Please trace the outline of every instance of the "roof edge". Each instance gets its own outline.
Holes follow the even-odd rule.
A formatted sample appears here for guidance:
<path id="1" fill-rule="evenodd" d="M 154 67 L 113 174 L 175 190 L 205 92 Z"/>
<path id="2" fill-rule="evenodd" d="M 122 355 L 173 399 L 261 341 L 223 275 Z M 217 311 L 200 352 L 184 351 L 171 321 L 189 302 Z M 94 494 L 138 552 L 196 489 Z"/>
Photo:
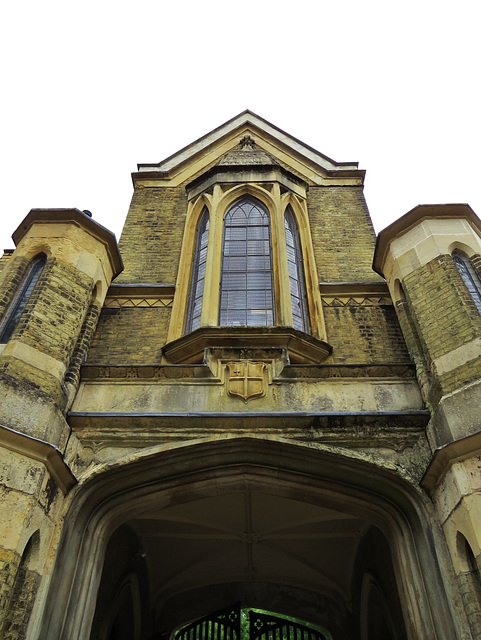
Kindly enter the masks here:
<path id="1" fill-rule="evenodd" d="M 29 231 L 35 223 L 66 223 L 70 222 L 84 228 L 89 233 L 95 237 L 104 244 L 112 266 L 113 272 L 113 278 L 123 270 L 123 262 L 119 250 L 116 238 L 114 234 L 104 226 L 92 219 L 90 215 L 77 208 L 33 208 L 27 215 L 14 232 L 12 238 L 16 246 Z"/>
<path id="2" fill-rule="evenodd" d="M 481 220 L 468 203 L 447 203 L 445 204 L 420 204 L 415 207 L 381 231 L 377 237 L 373 261 L 373 269 L 384 278 L 383 267 L 389 247 L 392 241 L 405 233 L 421 222 L 428 219 L 459 219 L 463 218 L 469 220 L 473 225 L 481 233 Z"/>
<path id="3" fill-rule="evenodd" d="M 326 171 L 359 171 L 357 162 L 337 162 L 324 154 L 291 135 L 265 119 L 251 111 L 247 109 L 245 110 L 158 163 L 141 163 L 137 165 L 138 173 L 148 172 L 157 170 L 164 173 L 169 172 L 172 168 L 190 160 L 205 149 L 216 140 L 227 136 L 240 127 L 249 124 L 262 130 L 276 138 L 282 144 L 286 146 L 290 143 L 301 154 Z"/>

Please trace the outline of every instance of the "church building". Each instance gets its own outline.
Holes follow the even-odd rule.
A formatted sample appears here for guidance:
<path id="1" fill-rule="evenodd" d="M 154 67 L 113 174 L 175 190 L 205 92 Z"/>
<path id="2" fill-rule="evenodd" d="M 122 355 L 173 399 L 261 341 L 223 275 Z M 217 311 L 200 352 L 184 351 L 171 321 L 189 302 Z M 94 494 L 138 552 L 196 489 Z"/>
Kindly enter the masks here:
<path id="1" fill-rule="evenodd" d="M 86 212 L 75 209 L 32 209 L 13 234 L 16 250 L 6 250 L 0 262 L 0 637 L 4 640 L 481 640 L 481 221 L 467 204 L 420 204 L 375 236 L 363 192 L 364 173 L 355 162 L 336 162 L 247 110 L 160 163 L 138 165 L 130 207 L 120 241 Z"/>

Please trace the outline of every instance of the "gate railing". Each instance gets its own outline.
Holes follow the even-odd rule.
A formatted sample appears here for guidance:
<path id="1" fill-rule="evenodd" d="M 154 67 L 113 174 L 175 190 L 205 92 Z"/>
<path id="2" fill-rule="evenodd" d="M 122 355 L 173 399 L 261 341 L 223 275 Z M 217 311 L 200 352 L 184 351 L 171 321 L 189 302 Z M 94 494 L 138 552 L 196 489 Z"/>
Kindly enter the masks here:
<path id="1" fill-rule="evenodd" d="M 281 617 L 247 608 L 241 610 L 240 603 L 213 613 L 183 627 L 175 633 L 174 640 L 331 640 L 330 634 L 287 617 Z"/>
<path id="2" fill-rule="evenodd" d="M 249 610 L 249 640 L 328 640 L 327 636 L 319 630 L 301 624 L 288 619 Z"/>
<path id="3" fill-rule="evenodd" d="M 240 603 L 236 604 L 196 621 L 182 628 L 175 633 L 174 640 L 241 640 L 240 633 Z"/>

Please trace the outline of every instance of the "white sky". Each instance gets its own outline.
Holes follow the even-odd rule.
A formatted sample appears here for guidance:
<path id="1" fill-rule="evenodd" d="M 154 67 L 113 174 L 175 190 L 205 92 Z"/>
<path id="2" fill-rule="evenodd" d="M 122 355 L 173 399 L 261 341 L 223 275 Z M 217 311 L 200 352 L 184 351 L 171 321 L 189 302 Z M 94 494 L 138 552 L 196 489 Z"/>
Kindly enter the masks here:
<path id="1" fill-rule="evenodd" d="M 185 2 L 83 0 L 9 2 L 2 8 L 0 34 L 2 106 L 0 149 L 0 248 L 13 248 L 10 236 L 32 207 L 75 207 L 92 210 L 94 218 L 119 236 L 132 194 L 131 173 L 138 163 L 158 162 L 247 108 L 337 161 L 357 161 L 367 172 L 365 192 L 377 232 L 419 203 L 467 202 L 481 215 L 480 10 L 479 0 L 435 1 L 324 0 L 216 2 Z"/>

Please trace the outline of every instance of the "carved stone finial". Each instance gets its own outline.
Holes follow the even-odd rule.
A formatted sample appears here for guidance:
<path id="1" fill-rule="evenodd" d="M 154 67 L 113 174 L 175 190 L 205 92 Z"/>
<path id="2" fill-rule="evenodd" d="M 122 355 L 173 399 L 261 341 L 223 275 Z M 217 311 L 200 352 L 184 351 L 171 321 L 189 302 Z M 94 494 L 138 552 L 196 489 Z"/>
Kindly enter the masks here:
<path id="1" fill-rule="evenodd" d="M 241 138 L 239 145 L 240 144 L 241 149 L 248 147 L 252 149 L 254 147 L 255 143 L 254 139 L 249 135 L 247 134 Z"/>

